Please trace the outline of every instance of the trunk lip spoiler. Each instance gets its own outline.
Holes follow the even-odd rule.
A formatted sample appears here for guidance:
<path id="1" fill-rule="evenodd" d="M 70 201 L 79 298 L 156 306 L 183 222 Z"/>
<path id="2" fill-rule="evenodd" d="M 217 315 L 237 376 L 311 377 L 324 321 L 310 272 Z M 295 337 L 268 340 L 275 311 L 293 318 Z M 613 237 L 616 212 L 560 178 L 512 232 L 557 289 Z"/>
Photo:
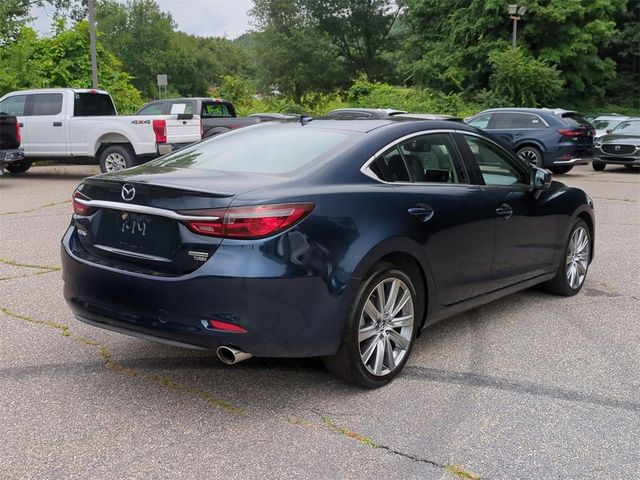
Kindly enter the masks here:
<path id="1" fill-rule="evenodd" d="M 180 221 L 216 221 L 222 218 L 219 216 L 202 216 L 184 215 L 171 210 L 148 206 L 143 205 L 101 200 L 87 200 L 80 198 L 75 198 L 75 201 L 89 207 L 100 208 L 153 215 L 164 217 Z"/>

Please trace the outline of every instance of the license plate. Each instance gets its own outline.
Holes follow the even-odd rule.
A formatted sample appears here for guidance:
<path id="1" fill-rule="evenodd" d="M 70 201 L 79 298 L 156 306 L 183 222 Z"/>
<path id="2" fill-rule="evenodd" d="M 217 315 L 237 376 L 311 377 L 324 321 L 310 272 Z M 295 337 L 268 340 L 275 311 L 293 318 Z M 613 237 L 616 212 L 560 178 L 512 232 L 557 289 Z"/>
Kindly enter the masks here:
<path id="1" fill-rule="evenodd" d="M 150 228 L 152 221 L 151 217 L 144 215 L 135 214 L 135 213 L 122 212 L 120 216 L 121 217 L 120 232 L 123 239 L 130 238 L 135 238 L 148 237 L 150 234 Z"/>

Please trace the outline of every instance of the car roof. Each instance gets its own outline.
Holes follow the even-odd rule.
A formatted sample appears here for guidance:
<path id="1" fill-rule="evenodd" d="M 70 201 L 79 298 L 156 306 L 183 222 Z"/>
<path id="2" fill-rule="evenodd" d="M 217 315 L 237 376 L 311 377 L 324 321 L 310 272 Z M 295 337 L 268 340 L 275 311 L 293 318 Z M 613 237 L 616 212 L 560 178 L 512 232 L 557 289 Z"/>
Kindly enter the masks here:
<path id="1" fill-rule="evenodd" d="M 416 132 L 422 129 L 427 130 L 434 129 L 452 129 L 477 132 L 477 129 L 456 121 L 444 120 L 446 119 L 427 120 L 403 118 L 392 117 L 379 119 L 333 119 L 323 117 L 314 119 L 308 119 L 304 125 L 313 128 L 340 130 L 355 132 L 366 133 L 402 125 L 408 126 L 409 130 L 411 125 L 415 125 Z"/>
<path id="2" fill-rule="evenodd" d="M 159 99 L 148 102 L 147 104 L 162 102 L 187 101 L 210 101 L 222 103 L 232 103 L 229 101 L 221 98 L 201 97 L 182 97 L 178 98 Z"/>
<path id="3" fill-rule="evenodd" d="M 547 108 L 509 107 L 504 107 L 500 108 L 494 108 L 485 110 L 479 113 L 500 112 L 511 112 L 524 113 L 549 114 L 561 115 L 566 113 L 570 113 L 579 114 L 579 112 L 572 110 L 567 110 L 559 108 L 551 109 L 553 108 Z"/>
<path id="4" fill-rule="evenodd" d="M 618 120 L 622 121 L 628 119 L 629 117 L 621 115 L 599 115 L 592 119 L 595 120 Z"/>
<path id="5" fill-rule="evenodd" d="M 45 88 L 39 89 L 18 90 L 7 93 L 16 94 L 26 94 L 49 93 L 60 93 L 64 92 L 83 93 L 88 93 L 103 94 L 108 95 L 109 93 L 107 91 L 99 89 L 91 89 L 69 88 Z"/>
<path id="6" fill-rule="evenodd" d="M 386 115 L 403 114 L 408 112 L 396 109 L 370 108 L 338 108 L 340 109 L 335 109 L 327 113 L 326 115 L 330 115 L 336 113 L 368 113 Z"/>

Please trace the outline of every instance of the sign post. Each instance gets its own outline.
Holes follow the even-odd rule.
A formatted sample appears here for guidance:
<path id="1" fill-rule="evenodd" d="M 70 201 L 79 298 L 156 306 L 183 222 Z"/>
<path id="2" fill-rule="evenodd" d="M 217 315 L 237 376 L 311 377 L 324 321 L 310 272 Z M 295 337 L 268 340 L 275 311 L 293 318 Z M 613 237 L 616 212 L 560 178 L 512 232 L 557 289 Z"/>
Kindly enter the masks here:
<path id="1" fill-rule="evenodd" d="M 157 83 L 158 87 L 159 97 L 162 100 L 163 96 L 162 92 L 164 91 L 164 98 L 165 100 L 167 97 L 167 91 L 168 79 L 167 74 L 158 74 L 157 77 Z M 164 87 L 164 90 L 163 89 L 162 87 Z"/>

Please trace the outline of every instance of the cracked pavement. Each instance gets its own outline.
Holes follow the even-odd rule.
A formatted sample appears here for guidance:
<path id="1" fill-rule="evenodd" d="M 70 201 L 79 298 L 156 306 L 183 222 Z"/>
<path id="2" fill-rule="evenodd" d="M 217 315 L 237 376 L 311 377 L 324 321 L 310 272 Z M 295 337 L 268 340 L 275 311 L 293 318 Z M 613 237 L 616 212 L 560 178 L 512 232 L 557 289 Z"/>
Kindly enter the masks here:
<path id="1" fill-rule="evenodd" d="M 402 375 L 382 390 L 365 391 L 345 386 L 328 375 L 317 359 L 254 359 L 229 368 L 217 362 L 214 353 L 160 345 L 90 327 L 74 320 L 61 297 L 59 241 L 70 219 L 70 194 L 83 177 L 98 172 L 94 166 L 35 167 L 25 175 L 0 177 L 0 395 L 0 479 L 169 478 L 361 478 L 377 476 L 424 479 L 486 478 L 491 479 L 623 479 L 640 472 L 640 325 L 640 174 L 620 167 L 594 173 L 590 166 L 577 167 L 559 180 L 585 189 L 596 200 L 596 256 L 582 293 L 566 300 L 531 289 L 444 321 L 423 332 Z"/>

